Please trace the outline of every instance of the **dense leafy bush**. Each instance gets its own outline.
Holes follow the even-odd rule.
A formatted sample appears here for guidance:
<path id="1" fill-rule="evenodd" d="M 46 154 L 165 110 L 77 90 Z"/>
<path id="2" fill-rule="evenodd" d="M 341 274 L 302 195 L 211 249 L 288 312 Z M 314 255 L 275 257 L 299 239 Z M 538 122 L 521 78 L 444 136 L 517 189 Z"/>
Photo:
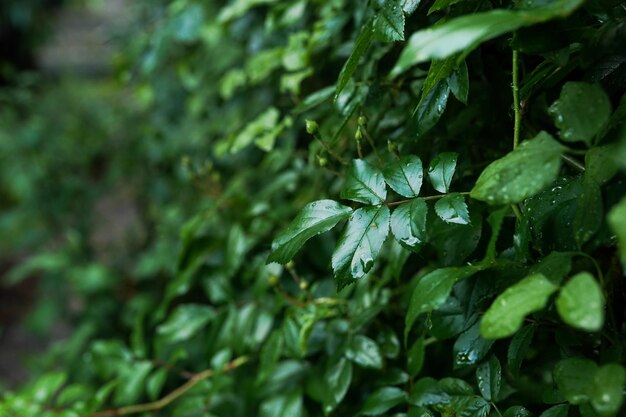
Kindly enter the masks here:
<path id="1" fill-rule="evenodd" d="M 49 355 L 47 373 L 29 386 L 3 397 L 0 415 L 49 416 L 265 416 L 370 415 L 419 416 L 612 416 L 624 414 L 624 264 L 626 260 L 626 141 L 625 12 L 620 0 L 486 1 L 477 0 L 275 1 L 236 0 L 229 2 L 182 1 L 145 3 L 137 30 L 129 40 L 119 75 L 134 88 L 132 118 L 122 120 L 137 142 L 136 161 L 104 155 L 129 178 L 142 166 L 156 169 L 137 185 L 151 188 L 152 219 L 157 226 L 175 227 L 182 214 L 193 213 L 181 228 L 179 248 L 153 231 L 118 268 L 87 253 L 92 270 L 72 263 L 26 262 L 12 277 L 39 268 L 55 276 L 89 307 L 75 315 L 76 335 Z"/>

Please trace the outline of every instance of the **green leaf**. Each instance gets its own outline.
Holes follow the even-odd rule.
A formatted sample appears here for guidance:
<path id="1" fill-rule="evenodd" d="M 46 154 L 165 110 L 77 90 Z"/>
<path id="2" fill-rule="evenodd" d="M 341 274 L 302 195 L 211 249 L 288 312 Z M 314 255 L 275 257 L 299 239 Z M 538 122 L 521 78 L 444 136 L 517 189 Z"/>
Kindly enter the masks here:
<path id="1" fill-rule="evenodd" d="M 482 337 L 480 329 L 480 321 L 478 321 L 461 334 L 455 342 L 453 348 L 454 362 L 455 366 L 467 366 L 476 364 L 486 356 L 494 342 L 494 340 L 489 340 Z"/>
<path id="2" fill-rule="evenodd" d="M 467 104 L 469 93 L 469 78 L 468 69 L 464 60 L 459 66 L 447 79 L 448 85 L 450 90 L 457 99 L 462 103 Z"/>
<path id="3" fill-rule="evenodd" d="M 483 316 L 481 324 L 481 333 L 485 338 L 494 339 L 502 338 L 510 336 L 519 330 L 526 315 L 540 310 L 544 308 L 551 294 L 555 292 L 558 287 L 552 283 L 542 274 L 532 274 L 507 289 L 498 296 Z"/>
<path id="4" fill-rule="evenodd" d="M 577 244 L 581 246 L 589 240 L 602 226 L 604 213 L 602 199 L 602 195 L 600 187 L 597 182 L 586 173 L 582 184 L 583 190 L 578 201 L 572 227 L 574 230 L 574 236 Z"/>
<path id="5" fill-rule="evenodd" d="M 544 258 L 537 264 L 533 266 L 529 272 L 529 274 L 539 273 L 542 274 L 550 280 L 553 284 L 558 285 L 566 275 L 570 272 L 572 265 L 572 259 L 576 254 L 573 252 L 558 252 L 554 251 Z"/>
<path id="6" fill-rule="evenodd" d="M 459 396 L 453 397 L 452 406 L 456 413 L 455 415 L 459 417 L 487 417 L 491 407 L 490 403 L 489 403 L 480 397 L 472 395 L 473 396 Z"/>
<path id="7" fill-rule="evenodd" d="M 499 394 L 502 380 L 501 367 L 499 360 L 494 355 L 489 360 L 482 363 L 477 367 L 476 372 L 477 384 L 480 392 L 484 399 L 488 401 L 497 401 Z"/>
<path id="8" fill-rule="evenodd" d="M 325 414 L 331 413 L 342 400 L 345 396 L 352 380 L 352 363 L 345 358 L 342 357 L 328 368 L 325 374 L 324 379 L 326 388 L 325 397 L 323 403 L 323 409 Z"/>
<path id="9" fill-rule="evenodd" d="M 433 127 L 434 127 L 443 114 L 445 110 L 450 90 L 446 82 L 441 80 L 436 86 L 425 95 L 418 105 L 415 110 L 417 130 L 415 135 L 419 138 Z"/>
<path id="10" fill-rule="evenodd" d="M 401 205 L 395 209 L 391 216 L 391 231 L 395 239 L 405 247 L 411 250 L 417 251 L 426 240 L 426 227 L 428 207 L 424 200 L 417 198 Z"/>
<path id="11" fill-rule="evenodd" d="M 440 218 L 447 223 L 464 224 L 470 224 L 470 219 L 466 203 L 463 195 L 456 193 L 451 193 L 440 199 L 435 204 L 435 211 Z"/>
<path id="12" fill-rule="evenodd" d="M 509 408 L 503 413 L 503 417 L 530 417 L 533 415 L 532 414 L 529 410 L 524 407 L 520 406 L 513 406 Z"/>
<path id="13" fill-rule="evenodd" d="M 448 297 L 455 283 L 471 276 L 481 269 L 474 266 L 466 266 L 464 267 L 451 267 L 438 269 L 420 278 L 413 292 L 409 303 L 409 307 L 405 319 L 405 336 L 408 332 L 419 315 L 436 309 L 444 303 Z"/>
<path id="14" fill-rule="evenodd" d="M 402 5 L 400 0 L 386 0 L 382 7 L 378 12 L 374 20 L 374 32 L 378 39 L 384 42 L 391 42 L 404 40 L 404 35 L 405 17 L 403 11 Z"/>
<path id="15" fill-rule="evenodd" d="M 525 141 L 515 150 L 504 157 L 493 162 L 482 172 L 470 194 L 472 198 L 494 204 L 508 204 L 517 203 L 537 193 L 553 182 L 559 173 L 560 163 L 560 154 L 565 149 L 546 132 L 540 132 L 535 138 Z"/>
<path id="16" fill-rule="evenodd" d="M 335 101 L 337 99 L 352 77 L 361 59 L 367 50 L 373 39 L 374 33 L 373 21 L 371 18 L 362 28 L 357 37 L 355 43 L 352 53 L 344 65 L 339 75 L 335 91 Z"/>
<path id="17" fill-rule="evenodd" d="M 381 369 L 383 365 L 383 357 L 377 344 L 371 339 L 362 335 L 356 335 L 351 340 L 345 355 L 349 359 L 362 367 L 376 369 Z"/>
<path id="18" fill-rule="evenodd" d="M 264 401 L 260 406 L 259 417 L 301 417 L 303 414 L 303 403 L 302 394 L 296 390 L 289 394 L 283 394 L 272 397 Z"/>
<path id="19" fill-rule="evenodd" d="M 594 377 L 598 368 L 594 362 L 584 359 L 566 359 L 557 363 L 554 369 L 554 379 L 559 390 L 562 396 L 572 404 L 580 404 L 589 401 L 594 392 Z"/>
<path id="20" fill-rule="evenodd" d="M 214 309 L 206 305 L 192 304 L 179 305 L 170 316 L 166 322 L 158 326 L 157 332 L 164 337 L 170 343 L 180 342 L 188 339 L 194 335 L 210 321 L 216 316 Z"/>
<path id="21" fill-rule="evenodd" d="M 446 404 L 450 402 L 450 395 L 443 390 L 435 379 L 428 376 L 417 381 L 414 385 L 408 400 L 411 405 L 418 406 L 429 406 L 441 404 Z"/>
<path id="22" fill-rule="evenodd" d="M 581 272 L 570 279 L 561 290 L 556 300 L 556 305 L 558 313 L 566 323 L 575 328 L 591 332 L 598 331 L 602 328 L 604 321 L 604 297 L 601 288 L 593 276 L 587 272 Z"/>
<path id="23" fill-rule="evenodd" d="M 384 169 L 384 179 L 391 188 L 403 197 L 413 198 L 418 196 L 422 185 L 423 177 L 423 171 L 422 162 L 417 156 L 411 155 L 402 158 L 393 162 Z"/>
<path id="24" fill-rule="evenodd" d="M 406 394 L 404 390 L 394 387 L 382 387 L 370 394 L 367 399 L 360 412 L 361 415 L 373 416 L 382 414 L 394 407 L 405 402 L 406 400 Z"/>
<path id="25" fill-rule="evenodd" d="M 246 125 L 246 127 L 237 135 L 233 139 L 230 148 L 230 153 L 236 153 L 253 143 L 257 141 L 261 143 L 266 142 L 270 139 L 272 144 L 274 139 L 281 133 L 282 128 L 278 121 L 280 113 L 276 108 L 270 107 Z"/>
<path id="26" fill-rule="evenodd" d="M 584 0 L 558 0 L 550 2 L 546 2 L 540 7 L 533 9 L 515 11 L 498 9 L 457 17 L 435 26 L 415 32 L 410 38 L 391 72 L 391 76 L 395 77 L 412 66 L 419 63 L 434 59 L 443 59 L 461 51 L 465 56 L 483 42 L 519 28 L 540 23 L 556 17 L 568 15 L 582 4 Z"/>
<path id="27" fill-rule="evenodd" d="M 387 190 L 386 189 L 384 177 L 378 168 L 360 159 L 352 160 L 351 166 L 348 171 L 345 185 L 340 195 L 342 198 L 366 204 L 377 205 L 381 204 L 385 202 Z"/>
<path id="28" fill-rule="evenodd" d="M 332 200 L 320 200 L 308 204 L 303 208 L 287 228 L 276 237 L 272 243 L 272 251 L 269 256 L 267 262 L 276 262 L 284 264 L 290 261 L 306 241 L 315 236 L 331 229 L 340 221 L 350 216 L 352 209 L 342 205 Z"/>
<path id="29" fill-rule="evenodd" d="M 594 380 L 595 388 L 592 394 L 591 403 L 596 412 L 602 416 L 611 416 L 618 412 L 623 402 L 623 393 L 626 382 L 626 373 L 623 367 L 617 364 L 608 364 L 603 366 L 596 372 Z"/>
<path id="30" fill-rule="evenodd" d="M 626 198 L 623 198 L 619 203 L 612 208 L 608 215 L 608 223 L 616 236 L 621 260 L 623 265 L 626 266 Z"/>
<path id="31" fill-rule="evenodd" d="M 450 6 L 467 0 L 436 0 L 433 5 L 432 5 L 428 11 L 428 14 L 441 10 Z"/>
<path id="32" fill-rule="evenodd" d="M 361 278 L 371 269 L 383 243 L 388 235 L 389 229 L 390 213 L 388 207 L 383 205 L 379 207 L 365 207 L 358 209 L 352 214 L 332 256 L 332 266 L 340 288 L 344 286 L 353 279 Z"/>
<path id="33" fill-rule="evenodd" d="M 509 371 L 514 375 L 518 374 L 522 363 L 531 344 L 535 331 L 535 326 L 525 326 L 515 333 L 509 345 L 507 356 L 507 360 Z"/>
<path id="34" fill-rule="evenodd" d="M 580 82 L 568 82 L 563 86 L 559 99 L 553 103 L 549 110 L 554 120 L 555 124 L 560 129 L 560 137 L 563 141 L 570 142 L 582 141 L 589 145 L 594 137 L 609 120 L 611 113 L 611 104 L 608 96 L 599 85 Z"/>
<path id="35" fill-rule="evenodd" d="M 548 409 L 543 412 L 542 413 L 539 417 L 566 417 L 568 416 L 569 406 L 568 404 L 559 404 Z"/>
<path id="36" fill-rule="evenodd" d="M 440 154 L 430 162 L 428 170 L 428 175 L 431 183 L 434 189 L 442 193 L 447 193 L 449 189 L 456 168 L 458 153 L 454 152 L 446 152 Z"/>
<path id="37" fill-rule="evenodd" d="M 407 353 L 407 368 L 409 373 L 411 377 L 415 377 L 421 370 L 423 366 L 424 361 L 425 349 L 424 338 L 420 337 L 411 347 Z"/>
<path id="38" fill-rule="evenodd" d="M 402 4 L 403 11 L 408 15 L 412 14 L 417 8 L 422 0 L 403 0 Z"/>
<path id="39" fill-rule="evenodd" d="M 496 258 L 496 246 L 504 218 L 510 208 L 504 207 L 490 213 L 488 220 L 491 227 L 491 235 L 487 247 L 484 258 L 482 262 L 484 265 L 488 265 L 494 263 Z"/>
<path id="40" fill-rule="evenodd" d="M 423 85 L 419 102 L 417 107 L 419 108 L 432 90 L 436 86 L 442 81 L 447 79 L 454 71 L 458 66 L 459 56 L 455 55 L 442 60 L 433 60 L 431 64 L 426 78 Z"/>

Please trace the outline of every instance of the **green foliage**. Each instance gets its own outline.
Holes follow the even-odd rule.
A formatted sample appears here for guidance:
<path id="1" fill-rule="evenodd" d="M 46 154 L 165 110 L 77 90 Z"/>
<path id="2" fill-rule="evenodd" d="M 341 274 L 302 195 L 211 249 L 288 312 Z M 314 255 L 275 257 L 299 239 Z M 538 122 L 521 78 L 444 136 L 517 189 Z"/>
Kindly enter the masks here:
<path id="1" fill-rule="evenodd" d="M 58 116 L 58 99 L 73 89 L 40 90 L 28 85 L 6 91 L 0 142 L 5 161 L 0 170 L 0 188 L 12 220 L 0 224 L 11 246 L 30 256 L 8 274 L 13 283 L 38 271 L 54 307 L 38 317 L 69 317 L 75 334 L 39 362 L 40 378 L 1 397 L 0 415 L 40 416 L 265 416 L 528 417 L 607 417 L 624 415 L 624 267 L 626 263 L 625 108 L 626 77 L 621 42 L 626 21 L 619 1 L 354 1 L 178 0 L 138 3 L 139 14 L 118 63 L 124 90 L 135 93 L 122 114 L 101 93 L 67 98 L 92 124 Z M 144 239 L 112 256 L 102 256 L 89 238 L 95 226 L 88 218 L 100 195 L 128 181 L 138 193 L 146 223 Z M 86 177 L 104 160 L 108 169 L 86 186 L 71 180 Z M 60 306 L 71 296 L 85 305 L 77 312 Z M 116 148 L 98 138 L 124 134 Z M 40 191 L 53 189 L 55 172 L 60 172 L 59 193 Z"/>

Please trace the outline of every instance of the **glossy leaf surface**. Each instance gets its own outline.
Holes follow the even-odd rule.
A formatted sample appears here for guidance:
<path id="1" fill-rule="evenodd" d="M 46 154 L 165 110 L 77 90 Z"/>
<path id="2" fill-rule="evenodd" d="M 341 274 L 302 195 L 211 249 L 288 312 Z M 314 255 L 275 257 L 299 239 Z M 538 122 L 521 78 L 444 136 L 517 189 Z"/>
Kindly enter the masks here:
<path id="1" fill-rule="evenodd" d="M 341 193 L 341 198 L 350 200 L 366 204 L 376 205 L 384 203 L 387 192 L 384 178 L 382 172 L 374 166 L 360 159 L 357 159 L 352 161 L 347 174 L 346 182 Z"/>

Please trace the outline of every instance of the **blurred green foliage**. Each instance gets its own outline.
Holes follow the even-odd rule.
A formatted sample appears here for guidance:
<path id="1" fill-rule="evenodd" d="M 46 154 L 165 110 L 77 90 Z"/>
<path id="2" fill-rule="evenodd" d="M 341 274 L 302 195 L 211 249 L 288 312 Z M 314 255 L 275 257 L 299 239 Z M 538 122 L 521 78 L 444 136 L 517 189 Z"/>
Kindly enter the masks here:
<path id="1" fill-rule="evenodd" d="M 135 20 L 122 44 L 115 79 L 59 82 L 23 76 L 2 91 L 0 113 L 0 188 L 4 261 L 14 265 L 3 281 L 11 284 L 35 275 L 41 282 L 41 301 L 31 315 L 30 326 L 45 334 L 59 319 L 70 323 L 74 334 L 37 360 L 34 382 L 1 397 L 0 416 L 265 416 L 368 415 L 469 417 L 478 416 L 613 416 L 623 414 L 625 316 L 623 274 L 626 220 L 624 216 L 625 89 L 623 50 L 626 18 L 621 1 L 462 1 L 244 0 L 222 1 L 178 0 L 134 2 Z"/>

